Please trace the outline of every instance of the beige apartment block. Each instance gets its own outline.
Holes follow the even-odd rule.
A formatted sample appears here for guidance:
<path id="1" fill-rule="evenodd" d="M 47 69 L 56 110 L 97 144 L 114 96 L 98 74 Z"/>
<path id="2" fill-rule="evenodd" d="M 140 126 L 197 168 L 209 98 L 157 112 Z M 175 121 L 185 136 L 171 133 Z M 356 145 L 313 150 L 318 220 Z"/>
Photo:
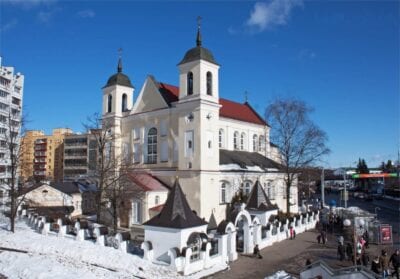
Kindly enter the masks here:
<path id="1" fill-rule="evenodd" d="M 58 128 L 53 130 L 52 135 L 45 135 L 44 132 L 36 130 L 27 131 L 25 135 L 22 139 L 22 150 L 20 170 L 20 179 L 24 182 L 31 180 L 41 181 L 42 180 L 48 180 L 58 182 L 63 181 L 63 144 L 65 136 L 73 133 L 71 129 L 67 128 Z"/>

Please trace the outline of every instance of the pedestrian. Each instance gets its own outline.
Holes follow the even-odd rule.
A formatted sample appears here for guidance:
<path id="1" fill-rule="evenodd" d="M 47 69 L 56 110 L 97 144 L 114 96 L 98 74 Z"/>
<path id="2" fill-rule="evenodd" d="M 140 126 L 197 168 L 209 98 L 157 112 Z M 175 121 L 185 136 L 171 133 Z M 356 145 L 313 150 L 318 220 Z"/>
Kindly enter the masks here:
<path id="1" fill-rule="evenodd" d="M 363 235 L 363 237 L 365 241 L 365 248 L 368 249 L 369 247 L 369 234 L 367 230 L 366 229 Z"/>
<path id="2" fill-rule="evenodd" d="M 369 265 L 369 261 L 370 261 L 368 253 L 364 250 L 361 256 L 361 261 L 363 266 L 367 266 Z"/>
<path id="3" fill-rule="evenodd" d="M 379 275 L 380 274 L 380 270 L 379 257 L 377 256 L 375 256 L 373 261 L 371 263 L 371 272 L 372 270 L 375 274 Z"/>
<path id="4" fill-rule="evenodd" d="M 253 255 L 259 259 L 262 259 L 262 254 L 261 256 L 260 251 L 258 245 L 259 244 L 256 244 L 253 250 Z"/>
<path id="5" fill-rule="evenodd" d="M 338 238 L 338 242 L 343 245 L 344 245 L 344 237 L 343 236 L 339 236 Z"/>
<path id="6" fill-rule="evenodd" d="M 343 261 L 345 258 L 345 248 L 343 244 L 341 242 L 340 244 L 339 242 L 338 247 L 337 253 L 340 261 Z"/>
<path id="7" fill-rule="evenodd" d="M 292 226 L 291 225 L 289 229 L 290 235 L 290 239 L 293 239 L 294 237 L 294 235 L 293 230 L 294 230 Z"/>
<path id="8" fill-rule="evenodd" d="M 391 263 L 394 269 L 394 273 L 393 271 L 392 276 L 393 278 L 395 273 L 396 274 L 396 278 L 399 279 L 400 279 L 400 254 L 399 249 L 396 249 L 394 253 L 391 256 L 389 260 L 389 263 Z"/>
<path id="9" fill-rule="evenodd" d="M 389 261 L 386 250 L 382 250 L 381 255 L 379 259 L 380 268 L 382 273 L 383 278 L 385 278 L 389 276 L 390 275 L 389 266 Z"/>
<path id="10" fill-rule="evenodd" d="M 348 242 L 346 248 L 347 259 L 351 261 L 353 261 L 353 249 L 352 245 Z"/>
<path id="11" fill-rule="evenodd" d="M 357 242 L 356 247 L 356 255 L 359 256 L 361 255 L 362 250 L 362 246 L 360 242 Z"/>
<path id="12" fill-rule="evenodd" d="M 293 237 L 295 240 L 296 236 L 296 232 L 294 228 L 293 229 Z"/>
<path id="13" fill-rule="evenodd" d="M 325 244 L 326 244 L 327 240 L 325 231 L 322 231 L 321 233 L 322 243 Z"/>
<path id="14" fill-rule="evenodd" d="M 305 264 L 308 269 L 311 268 L 311 260 L 308 258 L 307 257 L 306 263 L 307 264 Z"/>
<path id="15" fill-rule="evenodd" d="M 317 237 L 318 244 L 322 243 L 321 242 L 321 232 Z"/>

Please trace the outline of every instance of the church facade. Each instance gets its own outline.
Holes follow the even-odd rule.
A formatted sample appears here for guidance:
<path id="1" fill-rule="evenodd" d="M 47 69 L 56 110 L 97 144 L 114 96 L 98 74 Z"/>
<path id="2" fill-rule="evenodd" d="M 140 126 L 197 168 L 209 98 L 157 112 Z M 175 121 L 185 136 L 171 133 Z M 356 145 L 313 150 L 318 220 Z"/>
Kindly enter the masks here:
<path id="1" fill-rule="evenodd" d="M 178 87 L 158 81 L 152 76 L 148 76 L 134 99 L 135 89 L 130 80 L 122 71 L 121 58 L 118 64 L 117 73 L 111 76 L 103 88 L 103 106 L 102 111 L 103 121 L 111 123 L 112 131 L 115 135 L 114 150 L 116 155 L 130 159 L 136 172 L 147 173 L 168 187 L 172 186 L 177 175 L 183 191 L 191 207 L 199 217 L 208 220 L 213 213 L 218 223 L 227 218 L 227 208 L 233 198 L 240 192 L 248 197 L 255 182 L 259 181 L 271 202 L 279 207 L 282 211 L 286 211 L 286 197 L 284 175 L 278 150 L 269 140 L 270 127 L 247 102 L 240 103 L 220 98 L 219 85 L 219 66 L 210 50 L 203 47 L 200 29 L 198 29 L 195 47 L 187 51 L 178 65 L 179 79 Z M 136 209 L 152 202 L 142 199 L 142 205 L 134 204 L 136 210 L 130 214 L 133 220 L 147 221 L 142 210 Z M 292 189 L 290 200 L 291 212 L 298 212 L 297 189 L 296 184 Z M 134 214 L 141 214 L 140 218 Z"/>

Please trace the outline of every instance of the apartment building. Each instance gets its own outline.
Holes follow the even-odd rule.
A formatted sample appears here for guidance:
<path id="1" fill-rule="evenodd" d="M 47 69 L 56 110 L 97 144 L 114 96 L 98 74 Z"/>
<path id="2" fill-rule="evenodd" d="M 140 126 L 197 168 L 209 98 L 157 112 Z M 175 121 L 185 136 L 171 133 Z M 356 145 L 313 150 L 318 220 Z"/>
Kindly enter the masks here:
<path id="1" fill-rule="evenodd" d="M 20 173 L 21 178 L 24 182 L 30 180 L 34 180 L 38 181 L 45 180 L 60 182 L 63 180 L 63 144 L 65 136 L 74 132 L 68 128 L 57 128 L 53 130 L 51 135 L 45 135 L 43 131 L 34 130 L 28 131 L 26 133 L 22 140 L 22 151 Z"/>
<path id="2" fill-rule="evenodd" d="M 0 56 L 0 202 L 5 198 L 8 187 L 8 183 L 11 176 L 10 168 L 11 164 L 11 155 L 8 147 L 10 142 L 13 142 L 15 146 L 14 150 L 18 151 L 19 145 L 19 136 L 21 125 L 21 117 L 23 93 L 24 81 L 24 75 L 18 72 L 14 74 L 14 67 L 10 66 L 2 66 L 2 59 Z M 10 140 L 12 137 L 13 141 Z"/>
<path id="3" fill-rule="evenodd" d="M 95 130 L 93 130 L 88 133 L 84 134 L 75 134 L 66 136 L 64 142 L 64 172 L 63 176 L 65 181 L 71 180 L 75 180 L 81 178 L 86 178 L 94 172 L 96 168 L 97 158 L 97 141 L 95 135 Z"/>

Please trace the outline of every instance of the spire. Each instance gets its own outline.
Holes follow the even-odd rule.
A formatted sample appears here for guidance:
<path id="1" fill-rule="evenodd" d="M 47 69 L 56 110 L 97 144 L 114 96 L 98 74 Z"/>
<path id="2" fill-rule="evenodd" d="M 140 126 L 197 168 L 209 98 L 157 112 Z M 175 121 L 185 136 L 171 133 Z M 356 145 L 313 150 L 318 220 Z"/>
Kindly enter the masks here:
<path id="1" fill-rule="evenodd" d="M 177 178 L 174 185 L 169 193 L 166 201 L 164 206 L 162 210 L 158 215 L 147 221 L 144 225 L 173 228 L 184 228 L 195 227 L 208 224 L 204 221 L 193 212 L 190 207 L 182 190 Z"/>
<path id="2" fill-rule="evenodd" d="M 202 41 L 200 29 L 201 29 L 201 19 L 202 19 L 199 15 L 197 18 L 198 31 L 197 32 L 196 44 L 198 47 L 202 45 Z"/>
<path id="3" fill-rule="evenodd" d="M 247 202 L 246 209 L 263 211 L 267 211 L 275 209 L 277 209 L 277 206 L 272 204 L 261 185 L 259 180 L 258 178 L 250 194 Z"/>
<path id="4" fill-rule="evenodd" d="M 121 59 L 122 53 L 122 48 L 119 48 L 118 51 L 119 57 L 117 69 L 117 72 L 120 73 L 122 72 L 122 57 Z"/>

